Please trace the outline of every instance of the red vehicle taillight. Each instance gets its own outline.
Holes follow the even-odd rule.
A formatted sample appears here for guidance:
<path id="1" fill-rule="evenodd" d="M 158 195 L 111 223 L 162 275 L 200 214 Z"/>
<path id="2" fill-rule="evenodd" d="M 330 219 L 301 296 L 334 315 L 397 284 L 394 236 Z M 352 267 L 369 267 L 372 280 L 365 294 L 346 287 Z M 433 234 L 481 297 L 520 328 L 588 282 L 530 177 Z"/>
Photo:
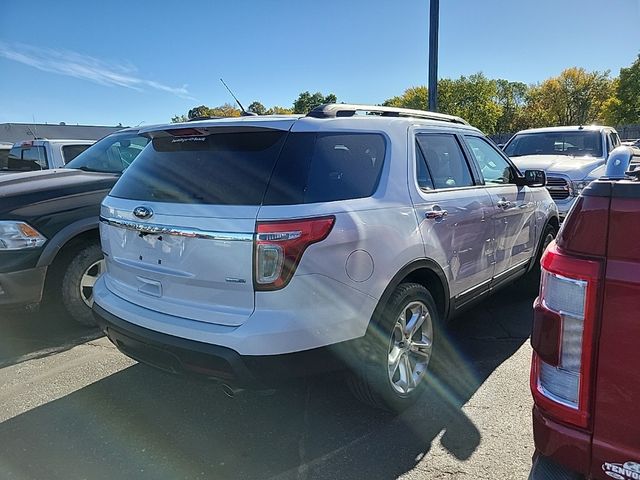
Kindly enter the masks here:
<path id="1" fill-rule="evenodd" d="M 255 289 L 263 291 L 280 289 L 285 287 L 292 278 L 305 250 L 312 244 L 322 241 L 328 236 L 335 222 L 335 216 L 287 221 L 277 221 L 257 222 L 256 227 L 254 279 Z"/>
<path id="2" fill-rule="evenodd" d="M 566 255 L 553 242 L 542 257 L 542 274 L 540 294 L 534 305 L 534 324 L 531 342 L 534 350 L 531 374 L 531 389 L 537 406 L 558 420 L 584 428 L 588 427 L 592 377 L 594 333 L 598 311 L 598 298 L 601 264 L 597 261 Z"/>

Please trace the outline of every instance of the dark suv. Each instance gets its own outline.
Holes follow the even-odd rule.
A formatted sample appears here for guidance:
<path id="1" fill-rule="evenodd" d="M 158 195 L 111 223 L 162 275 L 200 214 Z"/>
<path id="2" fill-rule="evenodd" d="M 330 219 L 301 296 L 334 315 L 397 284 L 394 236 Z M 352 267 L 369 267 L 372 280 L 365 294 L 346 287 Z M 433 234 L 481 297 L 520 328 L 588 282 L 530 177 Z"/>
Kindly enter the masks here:
<path id="1" fill-rule="evenodd" d="M 138 135 L 138 129 L 126 129 L 103 138 L 79 155 L 64 168 L 3 175 L 0 179 L 0 306 L 21 306 L 41 303 L 45 291 L 60 299 L 73 318 L 82 323 L 89 324 L 93 322 L 91 313 L 93 285 L 101 272 L 103 263 L 98 234 L 98 220 L 100 203 L 122 173 L 147 144 L 148 139 Z"/>

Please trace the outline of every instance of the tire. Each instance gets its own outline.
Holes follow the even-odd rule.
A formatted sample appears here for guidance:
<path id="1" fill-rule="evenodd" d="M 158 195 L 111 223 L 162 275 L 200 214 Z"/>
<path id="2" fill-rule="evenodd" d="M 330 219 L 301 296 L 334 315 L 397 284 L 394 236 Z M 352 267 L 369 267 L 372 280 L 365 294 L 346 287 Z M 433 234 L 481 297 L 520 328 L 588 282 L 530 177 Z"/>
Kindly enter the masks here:
<path id="1" fill-rule="evenodd" d="M 539 288 L 541 273 L 541 267 L 540 262 L 543 254 L 547 247 L 555 238 L 557 234 L 557 229 L 552 225 L 547 224 L 540 240 L 540 244 L 536 253 L 535 263 L 529 272 L 523 276 L 522 280 L 527 292 L 534 294 L 538 292 Z"/>
<path id="2" fill-rule="evenodd" d="M 424 286 L 414 283 L 403 283 L 398 286 L 389 299 L 378 318 L 374 318 L 360 348 L 359 363 L 347 377 L 349 387 L 355 397 L 368 405 L 398 413 L 412 405 L 425 390 L 429 362 L 432 356 L 434 338 L 440 321 L 435 303 L 432 296 Z M 408 328 L 402 333 L 403 317 Z M 423 316 L 422 323 L 417 322 L 419 314 Z M 411 323 L 415 324 L 415 329 L 410 328 Z"/>
<path id="3" fill-rule="evenodd" d="M 96 325 L 91 310 L 93 299 L 92 289 L 97 278 L 104 270 L 104 259 L 100 245 L 96 243 L 91 243 L 80 250 L 69 262 L 64 272 L 62 282 L 62 302 L 66 310 L 74 320 L 81 324 L 89 326 Z"/>

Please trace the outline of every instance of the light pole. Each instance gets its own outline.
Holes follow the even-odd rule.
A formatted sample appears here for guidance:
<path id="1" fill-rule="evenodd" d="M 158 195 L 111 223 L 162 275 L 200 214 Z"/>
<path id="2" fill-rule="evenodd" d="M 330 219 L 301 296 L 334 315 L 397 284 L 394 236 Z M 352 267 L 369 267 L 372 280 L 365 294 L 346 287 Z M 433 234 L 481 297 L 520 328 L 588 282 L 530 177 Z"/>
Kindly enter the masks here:
<path id="1" fill-rule="evenodd" d="M 429 39 L 429 61 L 428 84 L 428 98 L 429 110 L 436 112 L 437 110 L 437 82 L 438 76 L 437 72 L 438 66 L 438 39 L 439 17 L 439 0 L 430 0 L 430 16 Z"/>

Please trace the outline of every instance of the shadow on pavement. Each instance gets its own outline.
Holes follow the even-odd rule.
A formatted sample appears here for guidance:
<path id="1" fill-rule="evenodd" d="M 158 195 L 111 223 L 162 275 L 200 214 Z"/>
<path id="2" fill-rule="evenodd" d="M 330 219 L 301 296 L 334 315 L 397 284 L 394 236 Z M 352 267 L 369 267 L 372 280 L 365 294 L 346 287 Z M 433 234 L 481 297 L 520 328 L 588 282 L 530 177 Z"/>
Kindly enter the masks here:
<path id="1" fill-rule="evenodd" d="M 510 288 L 457 320 L 448 333 L 447 356 L 457 363 L 442 362 L 437 368 L 437 380 L 417 405 L 397 417 L 367 408 L 353 399 L 338 376 L 317 378 L 297 387 L 280 390 L 269 396 L 248 392 L 232 400 L 224 396 L 218 386 L 174 377 L 140 365 L 128 368 L 66 396 L 20 415 L 0 424 L 0 438 L 6 439 L 0 452 L 0 478 L 110 478 L 165 479 L 199 478 L 232 479 L 298 478 L 383 479 L 395 478 L 412 469 L 437 440 L 457 459 L 467 459 L 479 445 L 482 435 L 461 408 L 499 365 L 511 356 L 526 341 L 530 328 L 532 299 Z"/>
<path id="2" fill-rule="evenodd" d="M 39 311 L 0 309 L 0 368 L 15 364 L 28 359 L 59 352 L 102 335 L 97 328 L 86 327 L 74 322 L 62 308 L 52 305 L 42 307 Z"/>

